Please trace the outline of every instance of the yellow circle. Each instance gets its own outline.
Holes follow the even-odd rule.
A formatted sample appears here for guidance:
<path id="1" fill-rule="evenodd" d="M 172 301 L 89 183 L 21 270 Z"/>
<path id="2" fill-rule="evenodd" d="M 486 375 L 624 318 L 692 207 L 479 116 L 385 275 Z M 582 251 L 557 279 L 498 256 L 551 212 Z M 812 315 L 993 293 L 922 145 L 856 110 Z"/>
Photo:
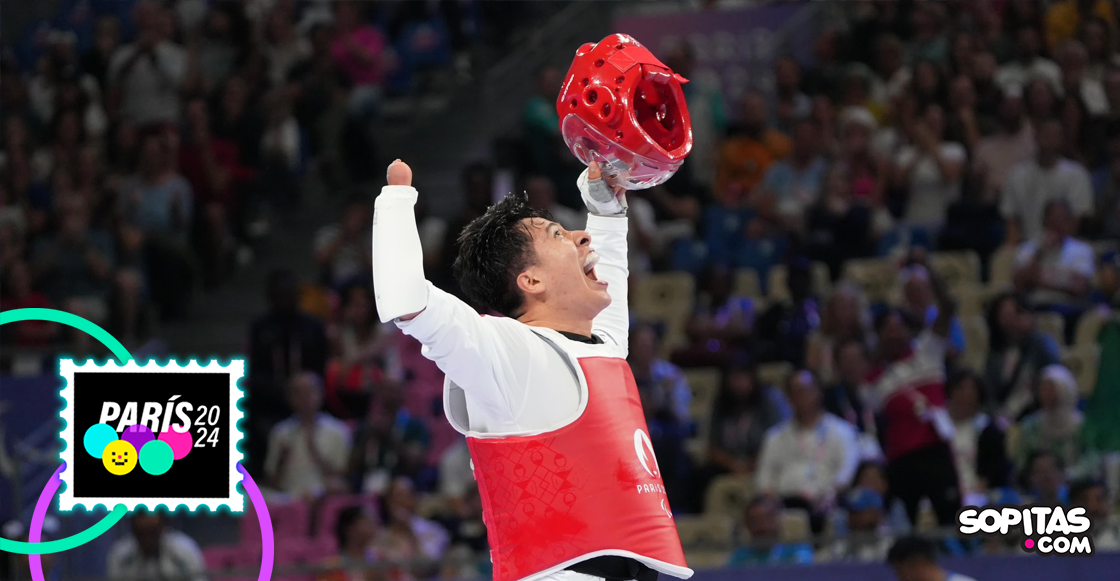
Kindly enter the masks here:
<path id="1" fill-rule="evenodd" d="M 115 475 L 125 475 L 132 471 L 138 463 L 138 456 L 137 452 L 132 444 L 124 440 L 117 440 L 108 444 L 105 448 L 102 454 L 102 458 L 103 464 L 108 471 Z"/>

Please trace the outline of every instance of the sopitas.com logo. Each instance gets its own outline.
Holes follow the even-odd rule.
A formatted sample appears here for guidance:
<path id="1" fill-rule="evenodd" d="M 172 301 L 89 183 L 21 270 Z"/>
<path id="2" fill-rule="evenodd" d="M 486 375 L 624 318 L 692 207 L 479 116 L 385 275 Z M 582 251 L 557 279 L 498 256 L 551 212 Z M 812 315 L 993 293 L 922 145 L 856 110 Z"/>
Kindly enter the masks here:
<path id="1" fill-rule="evenodd" d="M 1092 525 L 1085 508 L 1044 505 L 1031 505 L 1025 506 L 1006 505 L 997 507 L 987 507 L 965 506 L 958 512 L 959 533 L 966 536 L 978 535 L 1023 537 L 1022 550 L 1046 556 L 1091 556 L 1094 552 L 1092 538 L 1089 532 Z"/>

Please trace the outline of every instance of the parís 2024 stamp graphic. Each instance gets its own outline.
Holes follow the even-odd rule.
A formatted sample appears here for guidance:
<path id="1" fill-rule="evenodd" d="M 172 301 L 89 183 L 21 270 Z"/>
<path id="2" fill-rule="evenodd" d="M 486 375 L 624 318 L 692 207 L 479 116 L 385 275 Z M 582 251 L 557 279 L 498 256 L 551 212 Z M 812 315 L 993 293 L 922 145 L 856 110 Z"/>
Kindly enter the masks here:
<path id="1" fill-rule="evenodd" d="M 59 414 L 66 423 L 61 434 L 65 447 L 60 456 L 66 465 L 60 477 L 67 485 L 60 495 L 60 510 L 71 510 L 78 505 L 90 510 L 99 503 L 108 508 L 123 503 L 130 511 L 141 505 L 153 510 L 161 504 L 174 511 L 180 505 L 192 511 L 203 505 L 214 511 L 222 505 L 237 513 L 243 510 L 244 501 L 236 486 L 241 477 L 235 466 L 242 458 L 237 448 L 242 436 L 237 425 L 243 414 L 237 406 L 243 394 L 237 382 L 244 376 L 244 361 L 232 359 L 228 364 L 169 361 L 166 365 L 109 362 L 104 365 L 61 359 L 60 373 L 65 382 L 61 394 L 65 406 Z"/>

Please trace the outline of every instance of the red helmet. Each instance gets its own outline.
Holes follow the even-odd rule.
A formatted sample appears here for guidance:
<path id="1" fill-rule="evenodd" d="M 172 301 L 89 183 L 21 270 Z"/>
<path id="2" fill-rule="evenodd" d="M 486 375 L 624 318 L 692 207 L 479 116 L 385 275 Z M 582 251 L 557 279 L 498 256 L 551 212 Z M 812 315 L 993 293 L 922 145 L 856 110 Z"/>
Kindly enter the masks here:
<path id="1" fill-rule="evenodd" d="M 589 43 L 580 47 L 564 81 L 557 103 L 561 134 L 572 153 L 585 164 L 598 160 L 605 174 L 621 176 L 621 184 L 627 189 L 644 189 L 663 183 L 679 169 L 692 146 L 691 124 L 681 85 L 688 80 L 673 72 L 635 39 L 625 34 L 614 34 L 593 45 Z"/>

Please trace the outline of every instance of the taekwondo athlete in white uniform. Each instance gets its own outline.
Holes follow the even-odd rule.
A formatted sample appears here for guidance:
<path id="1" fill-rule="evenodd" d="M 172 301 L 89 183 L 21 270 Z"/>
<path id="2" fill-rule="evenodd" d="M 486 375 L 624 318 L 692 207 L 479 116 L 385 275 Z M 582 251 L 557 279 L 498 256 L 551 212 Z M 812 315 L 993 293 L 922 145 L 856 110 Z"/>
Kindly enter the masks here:
<path id="1" fill-rule="evenodd" d="M 373 229 L 373 272 L 378 315 L 422 343 L 423 353 L 445 373 L 444 413 L 454 428 L 466 436 L 484 508 L 495 581 L 562 580 L 654 581 L 660 573 L 687 580 L 693 573 L 685 560 L 627 357 L 629 318 L 627 303 L 627 223 L 624 190 L 607 183 L 595 162 L 576 181 L 589 211 L 586 231 L 567 231 L 527 204 L 524 194 L 509 195 L 463 229 L 453 272 L 466 297 L 493 315 L 485 315 L 425 279 L 414 208 L 418 195 L 409 166 L 397 159 L 388 169 L 388 184 L 376 199 Z"/>

